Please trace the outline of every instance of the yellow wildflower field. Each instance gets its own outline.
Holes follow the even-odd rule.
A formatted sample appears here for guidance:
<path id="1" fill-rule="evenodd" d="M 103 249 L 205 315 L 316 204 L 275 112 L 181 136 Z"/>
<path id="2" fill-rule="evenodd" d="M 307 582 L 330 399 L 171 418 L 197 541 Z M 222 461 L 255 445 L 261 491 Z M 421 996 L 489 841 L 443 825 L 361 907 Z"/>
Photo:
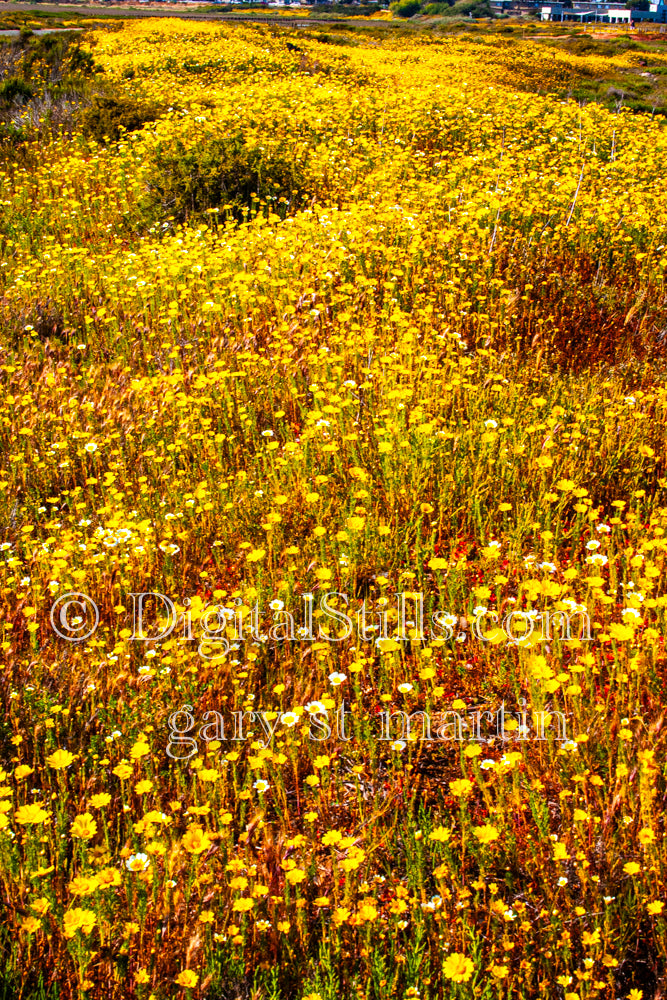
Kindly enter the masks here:
<path id="1" fill-rule="evenodd" d="M 258 25 L 137 19 L 90 28 L 82 43 L 112 93 L 78 125 L 3 161 L 0 174 L 2 451 L 0 470 L 3 723 L 0 732 L 0 874 L 3 902 L 2 979 L 5 997 L 302 1000 L 658 998 L 666 973 L 664 798 L 666 535 L 667 134 L 663 117 L 568 100 L 574 79 L 638 67 L 637 52 L 577 54 L 496 34 L 341 33 L 337 38 Z M 152 109 L 136 128 L 104 133 L 120 105 Z M 657 46 L 652 66 L 667 66 Z"/>

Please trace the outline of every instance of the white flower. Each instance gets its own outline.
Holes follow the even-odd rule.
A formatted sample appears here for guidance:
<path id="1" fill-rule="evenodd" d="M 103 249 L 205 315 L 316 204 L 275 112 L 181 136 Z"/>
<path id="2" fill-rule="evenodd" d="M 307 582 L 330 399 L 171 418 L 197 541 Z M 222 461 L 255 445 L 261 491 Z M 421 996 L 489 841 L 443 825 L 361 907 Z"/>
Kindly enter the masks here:
<path id="1" fill-rule="evenodd" d="M 391 743 L 391 749 L 399 752 L 404 750 L 406 745 L 405 741 L 401 740 L 396 740 Z"/>
<path id="2" fill-rule="evenodd" d="M 281 723 L 291 728 L 292 727 L 297 724 L 299 720 L 299 716 L 295 713 L 291 711 L 282 714 L 280 718 Z"/>
<path id="3" fill-rule="evenodd" d="M 446 626 L 452 627 L 457 624 L 458 619 L 457 616 L 451 613 L 447 613 L 441 618 L 441 623 Z"/>
<path id="4" fill-rule="evenodd" d="M 610 533 L 611 529 L 609 525 L 602 523 L 598 525 L 596 530 L 601 533 Z"/>
<path id="5" fill-rule="evenodd" d="M 486 770 L 495 768 L 496 764 L 495 760 L 491 759 L 485 759 L 481 762 L 480 767 L 485 770 Z"/>
<path id="6" fill-rule="evenodd" d="M 84 450 L 91 454 L 98 450 L 97 444 L 93 442 L 89 442 L 84 446 Z"/>
<path id="7" fill-rule="evenodd" d="M 633 617 L 636 619 L 640 619 L 640 612 L 635 608 L 628 607 L 623 609 L 622 614 L 623 617 Z"/>
<path id="8" fill-rule="evenodd" d="M 497 421 L 496 421 L 492 419 L 488 419 L 484 422 L 484 426 L 488 429 L 494 429 L 498 427 Z"/>
<path id="9" fill-rule="evenodd" d="M 600 542 L 595 539 L 591 539 L 586 545 L 587 550 L 597 550 L 600 546 Z"/>
<path id="10" fill-rule="evenodd" d="M 284 602 L 278 599 L 274 599 L 274 600 L 270 602 L 269 606 L 271 610 L 275 611 L 279 611 L 283 610 L 284 606 Z"/>
<path id="11" fill-rule="evenodd" d="M 272 430 L 268 429 L 261 432 L 261 435 L 265 437 L 272 437 L 274 436 L 274 432 Z"/>
<path id="12" fill-rule="evenodd" d="M 338 672 L 334 672 L 330 674 L 328 679 L 333 686 L 336 687 L 343 683 L 346 679 L 346 675 Z"/>
<path id="13" fill-rule="evenodd" d="M 160 543 L 159 548 L 167 555 L 172 556 L 179 552 L 181 548 L 174 543 L 166 543 L 162 542 L 164 543 Z"/>
<path id="14" fill-rule="evenodd" d="M 403 694 L 405 694 L 412 690 L 413 686 L 411 683 L 404 682 L 398 686 L 398 691 Z"/>
<path id="15" fill-rule="evenodd" d="M 326 715 L 327 713 L 326 708 L 322 702 L 318 701 L 314 701 L 309 703 L 305 706 L 307 712 L 311 715 L 321 713 Z"/>
<path id="16" fill-rule="evenodd" d="M 554 563 L 545 562 L 541 564 L 540 563 L 539 568 L 548 570 L 550 573 L 554 573 L 558 570 Z"/>
<path id="17" fill-rule="evenodd" d="M 561 876 L 557 881 L 558 887 L 562 887 L 568 884 L 568 879 L 565 877 Z"/>
<path id="18" fill-rule="evenodd" d="M 597 553 L 592 556 L 586 558 L 586 563 L 591 565 L 598 566 L 602 566 L 606 565 L 608 561 L 607 557 L 601 554 Z"/>
<path id="19" fill-rule="evenodd" d="M 253 784 L 253 788 L 261 794 L 267 791 L 270 787 L 269 783 L 263 779 L 259 779 Z"/>
<path id="20" fill-rule="evenodd" d="M 138 853 L 129 857 L 126 862 L 126 868 L 133 872 L 140 872 L 144 871 L 149 867 L 150 863 L 147 855 L 143 853 Z"/>
<path id="21" fill-rule="evenodd" d="M 484 606 L 478 606 L 473 609 L 473 613 L 475 617 L 479 617 L 485 614 L 488 609 Z"/>

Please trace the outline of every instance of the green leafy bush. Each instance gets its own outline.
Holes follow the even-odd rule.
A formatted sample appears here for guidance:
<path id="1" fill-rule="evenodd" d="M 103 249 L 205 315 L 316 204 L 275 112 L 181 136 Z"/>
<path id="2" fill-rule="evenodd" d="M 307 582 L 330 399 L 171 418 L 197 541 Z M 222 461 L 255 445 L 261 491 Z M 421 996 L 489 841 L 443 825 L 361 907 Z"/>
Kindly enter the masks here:
<path id="1" fill-rule="evenodd" d="M 419 12 L 421 4 L 417 0 L 401 0 L 391 6 L 392 13 L 398 17 L 407 18 L 411 17 Z"/>
<path id="2" fill-rule="evenodd" d="M 12 76 L 5 80 L 0 86 L 0 102 L 7 105 L 32 99 L 33 94 L 33 89 L 23 78 L 16 76 Z"/>
<path id="3" fill-rule="evenodd" d="M 124 132 L 130 132 L 141 128 L 147 123 L 153 121 L 160 116 L 162 110 L 157 105 L 135 101 L 130 98 L 121 98 L 95 97 L 92 105 L 82 112 L 80 122 L 82 134 L 86 137 L 93 138 L 101 143 L 118 140 Z"/>
<path id="4" fill-rule="evenodd" d="M 214 209 L 219 209 L 237 219 L 242 219 L 253 206 L 264 200 L 271 203 L 276 211 L 285 214 L 303 202 L 307 186 L 305 164 L 286 153 L 268 151 L 258 145 L 248 145 L 239 134 L 219 137 L 201 146 L 186 145 L 181 141 L 156 146 L 147 176 L 149 192 L 142 206 L 145 221 L 156 221 L 170 216 L 180 221 L 203 216 Z"/>

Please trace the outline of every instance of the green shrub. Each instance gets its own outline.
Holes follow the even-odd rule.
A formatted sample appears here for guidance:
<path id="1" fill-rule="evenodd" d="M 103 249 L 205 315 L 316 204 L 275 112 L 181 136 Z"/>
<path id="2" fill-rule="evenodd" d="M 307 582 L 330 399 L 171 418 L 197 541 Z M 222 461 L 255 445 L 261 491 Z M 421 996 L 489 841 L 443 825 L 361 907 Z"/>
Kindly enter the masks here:
<path id="1" fill-rule="evenodd" d="M 13 76 L 4 81 L 0 86 L 0 102 L 6 105 L 31 99 L 33 95 L 33 91 L 29 84 L 21 77 Z"/>
<path id="2" fill-rule="evenodd" d="M 438 16 L 444 14 L 449 13 L 449 8 L 453 5 L 454 0 L 451 2 L 436 2 L 427 4 L 422 10 L 422 14 L 429 16 Z"/>
<path id="3" fill-rule="evenodd" d="M 397 0 L 399 1 L 391 6 L 392 13 L 398 17 L 407 18 L 411 17 L 419 12 L 421 5 L 417 0 Z"/>
<path id="4" fill-rule="evenodd" d="M 201 146 L 187 146 L 179 141 L 156 147 L 146 176 L 149 192 L 141 207 L 144 221 L 152 222 L 169 217 L 181 221 L 204 216 L 213 209 L 219 209 L 238 220 L 244 218 L 252 207 L 263 200 L 270 201 L 275 211 L 284 215 L 303 203 L 307 190 L 305 165 L 285 152 L 272 153 L 259 146 L 246 144 L 241 135 L 219 137 Z"/>
<path id="5" fill-rule="evenodd" d="M 159 117 L 162 111 L 157 105 L 139 102 L 128 98 L 117 99 L 104 97 L 96 97 L 92 105 L 83 111 L 80 118 L 81 133 L 86 137 L 93 138 L 101 143 L 118 140 L 124 132 L 134 131 Z"/>

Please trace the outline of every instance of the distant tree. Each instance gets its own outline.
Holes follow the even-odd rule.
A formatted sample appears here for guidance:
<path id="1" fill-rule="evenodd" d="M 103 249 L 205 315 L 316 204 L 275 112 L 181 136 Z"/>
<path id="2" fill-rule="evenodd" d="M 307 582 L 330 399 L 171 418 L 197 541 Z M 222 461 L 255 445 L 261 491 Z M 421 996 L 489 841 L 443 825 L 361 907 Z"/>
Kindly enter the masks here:
<path id="1" fill-rule="evenodd" d="M 391 5 L 391 11 L 398 17 L 407 18 L 411 17 L 419 12 L 421 5 L 417 0 L 398 0 L 398 2 Z"/>

